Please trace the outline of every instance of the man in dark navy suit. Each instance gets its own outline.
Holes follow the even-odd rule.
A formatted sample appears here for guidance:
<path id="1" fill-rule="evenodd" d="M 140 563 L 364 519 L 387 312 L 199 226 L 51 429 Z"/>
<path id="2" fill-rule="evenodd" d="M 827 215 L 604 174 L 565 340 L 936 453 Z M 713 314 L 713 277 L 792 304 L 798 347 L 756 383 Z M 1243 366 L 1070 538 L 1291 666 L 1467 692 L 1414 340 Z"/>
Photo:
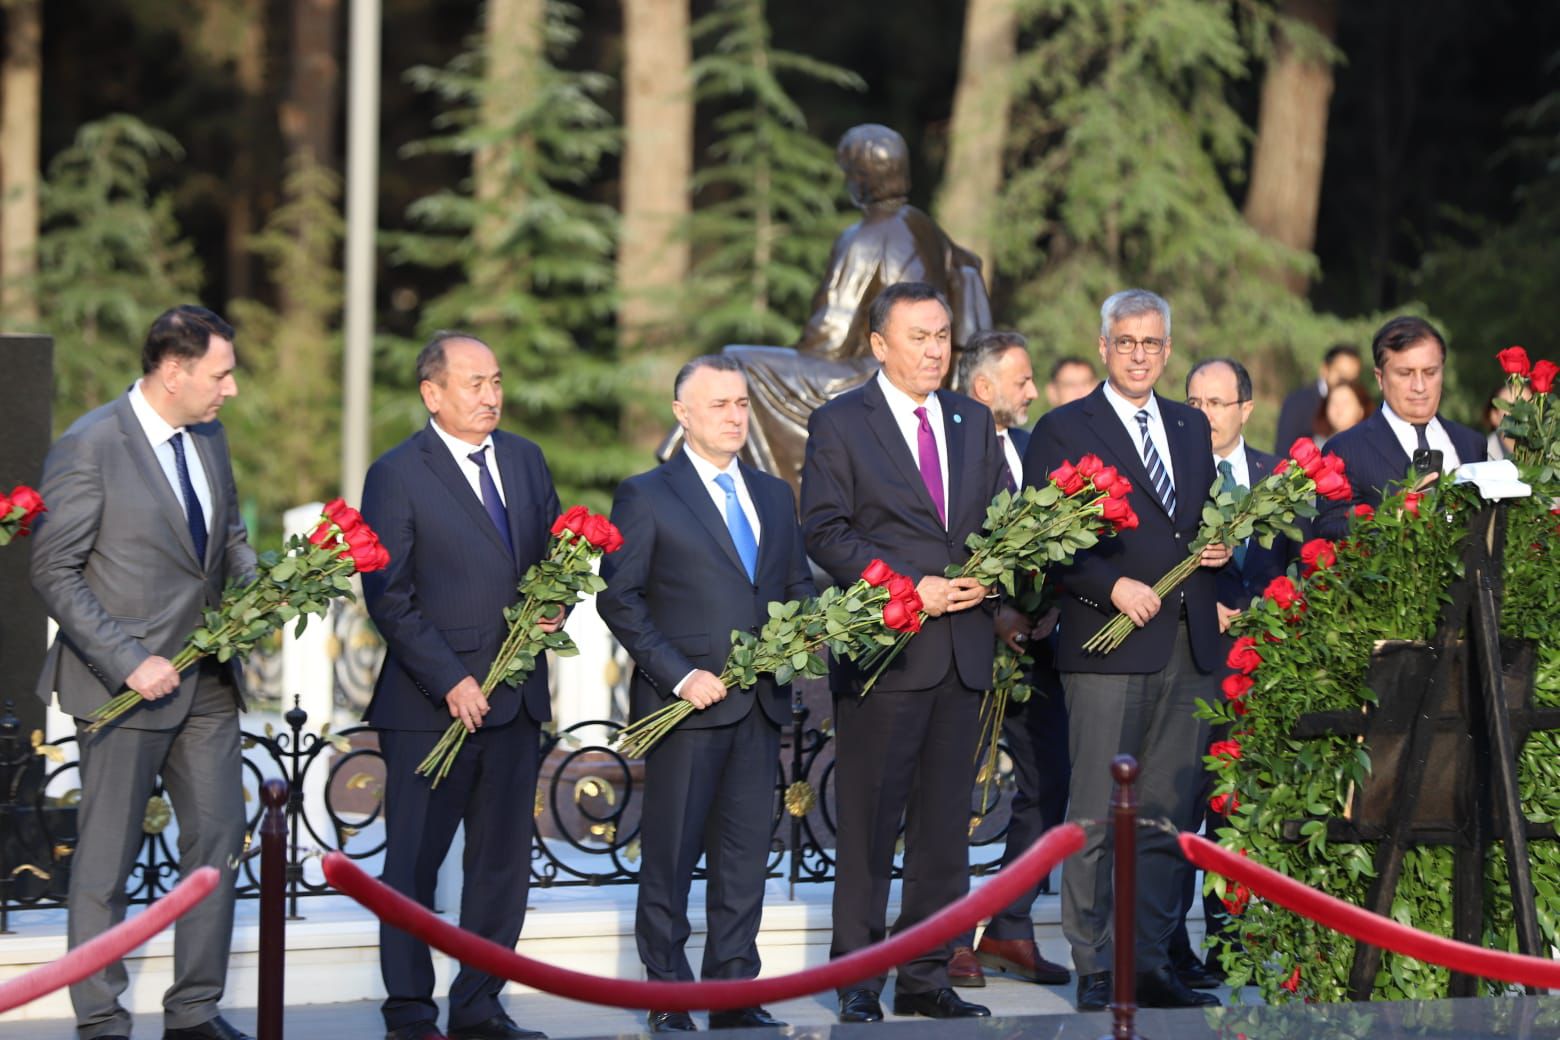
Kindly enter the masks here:
<path id="1" fill-rule="evenodd" d="M 1242 363 L 1228 357 L 1201 360 L 1190 370 L 1186 382 L 1187 404 L 1203 413 L 1209 422 L 1213 459 L 1222 486 L 1249 488 L 1270 475 L 1279 457 L 1255 449 L 1244 438 L 1244 429 L 1254 409 L 1251 377 Z M 1233 562 L 1216 573 L 1221 627 L 1263 593 L 1270 581 L 1283 574 L 1299 548 L 1294 542 L 1281 538 L 1265 549 L 1255 539 L 1235 548 Z M 1181 920 L 1171 942 L 1172 964 L 1182 982 L 1195 989 L 1210 989 L 1222 985 L 1223 973 L 1211 955 L 1206 966 L 1192 949 L 1184 919 L 1196 896 L 1196 871 L 1186 869 Z M 1225 911 L 1219 900 L 1211 895 L 1203 899 L 1205 927 L 1210 939 L 1218 939 Z M 1223 823 L 1224 818 L 1206 807 L 1211 784 L 1206 776 L 1198 801 L 1200 813 L 1205 811 L 1210 835 Z M 1212 740 L 1224 739 L 1225 734 L 1215 732 Z"/>
<path id="2" fill-rule="evenodd" d="M 1452 471 L 1461 464 L 1485 461 L 1488 452 L 1484 437 L 1472 429 L 1438 416 L 1446 358 L 1445 340 L 1430 323 L 1418 317 L 1406 316 L 1391 319 L 1374 335 L 1372 346 L 1374 372 L 1383 397 L 1383 407 L 1355 426 L 1332 437 L 1323 448 L 1341 458 L 1354 493 L 1352 501 L 1319 501 L 1316 527 L 1319 535 L 1333 540 L 1347 533 L 1349 511 L 1358 504 L 1379 505 L 1388 486 L 1405 482 L 1411 469 L 1424 477 Z"/>
<path id="3" fill-rule="evenodd" d="M 416 371 L 430 423 L 375 462 L 366 476 L 361 510 L 391 555 L 387 569 L 364 576 L 365 604 L 388 649 L 365 720 L 378 730 L 385 767 L 386 854 L 383 881 L 431 908 L 437 873 L 459 824 L 466 828 L 460 926 L 511 949 L 521 932 L 528 890 L 541 723 L 551 718 L 545 661 L 540 661 L 521 689 L 502 684 L 485 700 L 479 688 L 508 631 L 502 611 L 515 602 L 521 575 L 545 555 L 559 503 L 542 451 L 530 441 L 498 430 L 503 395 L 500 367 L 488 346 L 466 333 L 438 333 L 418 355 Z M 387 994 L 382 1009 L 390 1040 L 438 1040 L 433 965 L 426 944 L 386 924 L 380 933 L 381 967 Z M 543 1035 L 519 1028 L 506 1014 L 499 997 L 505 981 L 463 965 L 449 988 L 449 1036 L 455 1040 L 512 1040 Z M 450 772 L 436 787 L 414 771 L 454 719 L 470 733 Z M 549 632 L 562 626 L 562 616 L 540 623 Z"/>
<path id="4" fill-rule="evenodd" d="M 1028 702 L 1008 704 L 1002 738 L 1014 765 L 1016 783 L 1001 865 L 1005 867 L 1065 816 L 1068 783 L 1067 726 L 1063 696 L 1047 638 L 1055 627 L 1055 610 L 1035 619 L 1006 604 L 996 612 L 996 634 L 1019 654 L 1029 652 L 1036 663 L 1028 680 L 1034 692 Z M 958 384 L 991 410 L 1011 489 L 1018 490 L 1023 480 L 1022 456 L 1030 437 L 1025 425 L 1029 406 L 1038 396 L 1026 339 L 1017 332 L 990 330 L 974 335 L 960 356 Z M 986 985 L 982 965 L 1035 983 L 1064 984 L 1071 980 L 1068 970 L 1043 958 L 1036 944 L 1031 909 L 1040 887 L 1038 883 L 992 917 L 984 928 L 978 949 L 974 947 L 973 930 L 957 940 L 947 969 L 952 985 L 977 988 Z M 1092 368 L 1084 364 L 1089 386 L 1093 386 Z"/>
<path id="5" fill-rule="evenodd" d="M 1137 289 L 1116 293 L 1103 304 L 1099 352 L 1108 377 L 1090 396 L 1045 414 L 1034 429 L 1025 460 L 1026 484 L 1041 486 L 1053 468 L 1092 452 L 1130 478 L 1139 525 L 1078 554 L 1073 564 L 1054 575 L 1062 586 L 1057 663 L 1066 692 L 1072 772 L 1068 816 L 1073 821 L 1105 818 L 1112 786 L 1108 764 L 1122 752 L 1138 758 L 1143 814 L 1183 830 L 1195 825 L 1209 727 L 1194 716 L 1197 697 L 1214 697 L 1224 656 L 1213 571 L 1229 562 L 1230 550 L 1217 544 L 1203 551 L 1202 567 L 1162 602 L 1152 583 L 1186 557 L 1215 476 L 1208 423 L 1202 413 L 1153 392 L 1171 351 L 1170 305 L 1152 292 Z M 1154 830 L 1140 832 L 1136 997 L 1140 1005 L 1173 1007 L 1217 1005 L 1217 999 L 1185 987 L 1169 965 L 1168 944 L 1179 918 L 1185 864 L 1172 837 Z M 1062 922 L 1078 970 L 1078 1009 L 1101 1010 L 1112 998 L 1112 885 L 1107 834 L 1096 828 L 1083 851 L 1063 867 Z M 1103 656 L 1084 651 L 1083 644 L 1120 610 L 1138 627 L 1117 650 Z"/>
<path id="6" fill-rule="evenodd" d="M 701 979 L 751 979 L 761 970 L 757 946 L 772 825 L 780 729 L 791 717 L 790 688 L 765 675 L 753 689 L 729 691 L 718 681 L 736 629 L 758 633 L 770 603 L 814 595 L 790 486 L 737 461 L 748 434 L 749 400 L 746 378 L 737 362 L 727 356 L 703 356 L 684 365 L 675 382 L 673 410 L 684 435 L 683 448 L 662 466 L 620 484 L 611 514 L 626 543 L 603 564 L 607 588 L 596 601 L 603 619 L 637 664 L 631 686 L 632 716 L 638 720 L 682 697 L 698 709 L 662 740 L 646 758 L 641 863 L 635 931 L 639 954 L 651 981 L 692 981 L 684 947 L 690 933 L 687 905 L 692 873 L 701 853 L 705 856 L 707 933 Z M 782 1025 L 760 1007 L 710 1012 L 711 1028 L 774 1027 Z M 691 1031 L 696 1027 L 687 1012 L 650 1011 L 650 1032 Z"/>
<path id="7" fill-rule="evenodd" d="M 835 703 L 838 820 L 831 956 L 840 956 L 882 940 L 900 819 L 905 818 L 904 884 L 898 929 L 911 926 L 968 892 L 968 824 L 981 693 L 990 686 L 993 661 L 992 615 L 982 607 L 990 591 L 972 579 L 946 579 L 945 568 L 967 560 L 966 537 L 981 528 L 990 499 L 1002 488 L 1007 474 L 989 410 L 959 394 L 940 389 L 951 361 L 951 314 L 944 298 L 926 283 L 906 282 L 885 287 L 871 307 L 869 340 L 882 372 L 812 413 L 802 478 L 802 523 L 809 555 L 838 583 L 853 582 L 875 557 L 916 582 L 928 620 L 869 692 L 861 694 L 866 676 L 849 662 L 834 662 L 830 674 Z M 959 999 L 949 984 L 946 966 L 952 947 L 945 943 L 898 967 L 894 1012 L 939 1017 L 986 1017 L 988 1009 Z M 881 1021 L 882 975 L 840 993 L 841 1022 Z"/>

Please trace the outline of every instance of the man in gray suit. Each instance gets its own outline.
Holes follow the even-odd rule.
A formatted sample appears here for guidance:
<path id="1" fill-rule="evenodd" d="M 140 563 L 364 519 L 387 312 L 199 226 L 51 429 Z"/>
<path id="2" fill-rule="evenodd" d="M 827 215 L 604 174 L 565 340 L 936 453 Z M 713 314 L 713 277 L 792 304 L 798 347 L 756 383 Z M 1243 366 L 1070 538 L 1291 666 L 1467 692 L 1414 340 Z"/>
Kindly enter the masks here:
<path id="1" fill-rule="evenodd" d="M 204 307 L 179 306 L 154 321 L 142 351 L 143 375 L 125 395 L 79 418 L 49 450 L 40 489 L 51 509 L 37 526 L 31 561 L 31 581 L 60 627 L 37 687 L 44 700 L 57 691 L 61 708 L 76 718 L 80 752 L 81 795 L 69 895 L 68 945 L 74 948 L 124 919 L 125 885 L 140 844 L 145 808 L 160 774 L 178 823 L 181 876 L 208 864 L 226 872 L 241 849 L 245 826 L 237 711 L 241 703 L 236 666 L 205 662 L 182 675 L 169 662 L 208 608 L 218 605 L 226 581 L 253 579 L 256 558 L 239 514 L 226 434 L 215 418 L 227 399 L 237 394 L 232 326 Z M 235 892 L 229 880 L 176 924 L 174 982 L 164 996 L 165 1040 L 245 1040 L 216 1010 L 226 979 Z M 128 983 L 124 965 L 116 963 L 70 988 L 80 1038 L 128 1038 L 131 1018 L 117 999 Z M 96 735 L 85 732 L 93 712 L 126 687 L 138 691 L 145 702 Z"/>

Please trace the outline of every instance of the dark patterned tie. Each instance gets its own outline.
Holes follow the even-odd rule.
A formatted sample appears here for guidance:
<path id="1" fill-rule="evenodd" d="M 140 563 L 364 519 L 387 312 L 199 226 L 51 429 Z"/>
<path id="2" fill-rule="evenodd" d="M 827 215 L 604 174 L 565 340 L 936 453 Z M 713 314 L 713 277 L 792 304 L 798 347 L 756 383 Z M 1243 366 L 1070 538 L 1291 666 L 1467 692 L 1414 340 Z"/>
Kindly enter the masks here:
<path id="1" fill-rule="evenodd" d="M 507 511 L 496 484 L 487 466 L 485 456 L 487 445 L 467 456 L 478 468 L 482 503 L 486 512 L 499 532 L 505 545 L 513 557 L 514 549 L 510 533 Z"/>
<path id="2" fill-rule="evenodd" d="M 1007 439 L 1005 432 L 997 434 L 999 445 L 1004 487 L 1011 493 L 1016 494 L 1018 490 L 1007 455 Z"/>
<path id="3" fill-rule="evenodd" d="M 183 442 L 186 435 L 180 430 L 170 440 L 174 453 L 177 473 L 185 508 L 185 515 L 194 546 L 197 559 L 204 565 L 208 540 L 208 534 L 204 512 L 193 485 L 188 466 Z"/>
<path id="4" fill-rule="evenodd" d="M 1142 459 L 1156 493 L 1169 516 L 1174 517 L 1176 506 L 1176 495 L 1167 470 L 1149 434 L 1149 426 L 1150 414 L 1145 410 L 1139 410 L 1135 416 L 1140 427 L 1142 446 Z"/>

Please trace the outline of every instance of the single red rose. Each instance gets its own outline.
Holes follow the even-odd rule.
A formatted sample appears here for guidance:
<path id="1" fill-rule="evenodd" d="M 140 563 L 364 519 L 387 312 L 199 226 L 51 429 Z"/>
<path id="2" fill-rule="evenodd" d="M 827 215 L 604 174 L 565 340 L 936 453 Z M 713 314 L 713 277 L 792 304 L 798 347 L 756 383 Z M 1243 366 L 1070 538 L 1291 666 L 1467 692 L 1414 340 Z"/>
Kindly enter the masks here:
<path id="1" fill-rule="evenodd" d="M 1116 483 L 1121 479 L 1116 467 L 1104 466 L 1089 479 L 1097 491 L 1109 493 Z"/>
<path id="2" fill-rule="evenodd" d="M 1221 685 L 1221 689 L 1228 700 L 1233 701 L 1239 701 L 1247 694 L 1254 685 L 1254 681 L 1248 674 L 1236 673 L 1225 677 Z"/>
<path id="3" fill-rule="evenodd" d="M 1105 467 L 1102 459 L 1092 453 L 1081 456 L 1076 465 L 1077 470 L 1084 478 L 1091 478 Z"/>
<path id="4" fill-rule="evenodd" d="M 1237 740 L 1230 739 L 1214 742 L 1209 746 L 1209 756 L 1229 762 L 1238 761 L 1241 757 L 1241 745 Z"/>
<path id="5" fill-rule="evenodd" d="M 1109 490 L 1109 497 L 1125 499 L 1132 492 L 1133 487 L 1130 481 L 1125 476 L 1118 476 L 1118 478 Z"/>
<path id="6" fill-rule="evenodd" d="M 14 507 L 9 497 L 0 492 L 0 521 L 5 520 Z"/>
<path id="7" fill-rule="evenodd" d="M 1107 497 L 1100 502 L 1100 516 L 1105 520 L 1119 528 L 1133 512 L 1128 502 L 1124 499 L 1111 498 Z"/>
<path id="8" fill-rule="evenodd" d="M 607 517 L 599 514 L 590 513 L 583 522 L 579 533 L 591 546 L 599 550 L 603 550 L 610 540 L 611 533 L 613 529 L 611 524 Z"/>
<path id="9" fill-rule="evenodd" d="M 1338 473 L 1326 469 L 1322 467 L 1320 472 L 1312 475 L 1315 481 L 1316 493 L 1321 497 L 1336 501 L 1352 497 L 1352 489 L 1347 479 Z"/>
<path id="10" fill-rule="evenodd" d="M 609 530 L 607 543 L 602 547 L 604 553 L 610 554 L 615 552 L 622 548 L 625 542 L 620 530 L 609 522 L 608 526 Z"/>
<path id="11" fill-rule="evenodd" d="M 321 520 L 313 530 L 308 534 L 307 539 L 310 543 L 316 546 L 321 546 L 336 539 L 336 529 L 333 521 L 327 518 Z"/>
<path id="12" fill-rule="evenodd" d="M 1273 470 L 1273 474 L 1282 474 L 1288 471 L 1288 470 L 1293 463 L 1292 459 L 1286 458 L 1279 461 L 1275 466 Z"/>
<path id="13" fill-rule="evenodd" d="M 1210 798 L 1209 806 L 1212 811 L 1220 815 L 1228 816 L 1236 812 L 1241 804 L 1237 795 L 1232 792 L 1225 794 L 1219 794 Z"/>
<path id="14" fill-rule="evenodd" d="M 1291 611 L 1300 599 L 1298 590 L 1291 579 L 1285 575 L 1280 575 L 1271 580 L 1265 588 L 1263 593 L 1263 597 L 1273 603 L 1282 611 Z"/>
<path id="15" fill-rule="evenodd" d="M 554 537 L 560 536 L 567 532 L 573 535 L 580 535 L 585 521 L 591 514 L 589 509 L 582 505 L 576 505 L 571 507 L 558 517 L 552 526 L 551 531 Z"/>
<path id="16" fill-rule="evenodd" d="M 1320 458 L 1321 452 L 1310 437 L 1302 437 L 1294 441 L 1288 453 L 1289 457 L 1303 468 L 1307 468 L 1312 463 Z"/>
<path id="17" fill-rule="evenodd" d="M 1248 675 L 1256 670 L 1262 662 L 1262 658 L 1256 647 L 1256 640 L 1248 635 L 1238 638 L 1227 655 L 1226 665 L 1232 669 Z"/>
<path id="18" fill-rule="evenodd" d="M 1065 462 L 1049 474 L 1049 478 L 1064 494 L 1070 496 L 1076 494 L 1084 488 L 1084 479 L 1071 463 Z"/>
<path id="19" fill-rule="evenodd" d="M 1342 476 L 1346 475 L 1346 470 L 1344 461 L 1341 457 L 1334 453 L 1328 453 L 1322 457 L 1322 464 L 1324 469 Z"/>
<path id="20" fill-rule="evenodd" d="M 1301 548 L 1300 555 L 1302 562 L 1312 569 L 1326 569 L 1332 567 L 1336 561 L 1336 547 L 1333 542 L 1322 538 L 1314 538 L 1304 543 Z"/>
<path id="21" fill-rule="evenodd" d="M 1534 393 L 1547 394 L 1551 391 L 1557 374 L 1560 374 L 1560 366 L 1547 360 L 1539 360 L 1533 368 L 1529 384 Z"/>
<path id="22" fill-rule="evenodd" d="M 16 485 L 8 496 L 13 507 L 19 505 L 26 511 L 22 519 L 23 525 L 27 524 L 41 514 L 47 511 L 43 500 L 36 490 L 26 485 Z"/>
<path id="23" fill-rule="evenodd" d="M 1373 520 L 1375 513 L 1374 508 L 1365 502 L 1355 506 L 1353 510 L 1353 516 L 1357 518 L 1361 523 Z"/>
<path id="24" fill-rule="evenodd" d="M 900 601 L 908 610 L 918 615 L 922 613 L 924 609 L 924 603 L 918 592 L 913 587 L 905 596 L 900 597 Z"/>
<path id="25" fill-rule="evenodd" d="M 862 572 L 861 579 L 873 587 L 882 587 L 896 574 L 881 558 L 874 558 Z"/>
<path id="26" fill-rule="evenodd" d="M 1129 507 L 1126 518 L 1117 525 L 1117 532 L 1138 529 L 1140 521 L 1138 514 Z"/>
<path id="27" fill-rule="evenodd" d="M 886 583 L 886 587 L 892 600 L 903 602 L 916 592 L 916 585 L 906 576 L 891 572 L 890 576 Z"/>
<path id="28" fill-rule="evenodd" d="M 1280 984 L 1282 988 L 1292 993 L 1296 993 L 1299 989 L 1301 977 L 1301 967 L 1297 965 L 1292 973 L 1287 980 Z"/>
<path id="29" fill-rule="evenodd" d="M 1240 916 L 1248 906 L 1251 894 L 1249 889 L 1242 883 L 1237 882 L 1227 887 L 1225 896 L 1221 899 L 1227 911 L 1231 916 Z"/>
<path id="30" fill-rule="evenodd" d="M 1524 377 L 1529 375 L 1531 368 L 1529 357 L 1524 347 L 1514 345 L 1498 352 L 1497 359 L 1503 370 L 1506 374 Z"/>
<path id="31" fill-rule="evenodd" d="M 917 612 L 909 610 L 905 603 L 899 600 L 891 599 L 884 607 L 883 614 L 884 624 L 889 628 L 896 631 L 912 633 L 918 632 L 922 626 Z"/>
<path id="32" fill-rule="evenodd" d="M 345 534 L 366 525 L 359 511 L 349 506 L 342 499 L 338 498 L 328 502 L 322 511 Z"/>
<path id="33" fill-rule="evenodd" d="M 379 541 L 376 534 L 365 523 L 345 534 L 347 545 L 338 555 L 350 558 L 359 573 L 369 573 L 383 567 L 389 560 L 388 554 Z"/>
<path id="34" fill-rule="evenodd" d="M 1420 504 L 1424 496 L 1422 493 L 1409 491 L 1404 493 L 1404 510 L 1408 513 L 1416 517 L 1420 516 Z"/>

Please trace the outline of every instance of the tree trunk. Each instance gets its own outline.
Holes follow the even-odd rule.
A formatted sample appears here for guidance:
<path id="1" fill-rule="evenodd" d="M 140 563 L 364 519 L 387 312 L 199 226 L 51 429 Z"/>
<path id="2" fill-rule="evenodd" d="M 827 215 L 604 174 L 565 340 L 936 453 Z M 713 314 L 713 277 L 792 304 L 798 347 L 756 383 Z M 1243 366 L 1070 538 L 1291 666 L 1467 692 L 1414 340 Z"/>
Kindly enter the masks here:
<path id="1" fill-rule="evenodd" d="M 983 259 L 988 285 L 992 277 L 992 211 L 1003 177 L 1003 151 L 1009 125 L 1011 81 L 1016 46 L 1017 18 L 1015 0 L 968 0 L 963 44 L 949 135 L 949 159 L 935 207 L 937 219 L 953 239 Z"/>
<path id="2" fill-rule="evenodd" d="M 11 0 L 4 8 L 4 53 L 0 71 L 0 244 L 0 320 L 7 331 L 34 331 L 39 317 L 33 280 L 36 274 L 39 221 L 41 57 L 41 3 L 37 0 Z"/>
<path id="3" fill-rule="evenodd" d="M 226 261 L 226 296 L 229 300 L 254 298 L 256 294 L 256 267 L 250 240 L 256 230 L 257 195 L 260 141 L 272 138 L 266 129 L 264 100 L 267 35 L 266 0 L 243 0 L 242 38 L 238 44 L 235 59 L 235 82 L 240 94 L 238 132 L 233 136 L 225 245 Z"/>
<path id="4" fill-rule="evenodd" d="M 1274 240 L 1304 254 L 1314 248 L 1326 146 L 1328 111 L 1335 80 L 1330 62 L 1313 48 L 1298 47 L 1286 34 L 1280 34 L 1275 55 L 1267 69 L 1262 90 L 1258 132 L 1244 216 L 1252 226 Z M 1337 0 L 1283 0 L 1282 14 L 1304 24 L 1330 42 L 1336 37 Z M 1308 279 L 1302 271 L 1285 270 L 1277 276 L 1295 294 L 1305 294 Z"/>
<path id="5" fill-rule="evenodd" d="M 543 54 L 546 12 L 544 0 L 487 0 L 484 32 L 485 88 L 482 100 L 482 126 L 491 132 L 510 124 L 534 93 L 531 74 Z M 517 186 L 504 168 L 502 158 L 515 145 L 509 141 L 478 149 L 473 158 L 475 197 L 482 202 L 505 201 L 518 206 L 522 201 L 515 196 Z"/>
<path id="6" fill-rule="evenodd" d="M 308 150 L 314 163 L 328 169 L 336 169 L 336 128 L 340 97 L 341 68 L 338 54 L 341 26 L 341 0 L 292 0 L 288 97 L 281 106 L 280 120 L 289 158 Z"/>

